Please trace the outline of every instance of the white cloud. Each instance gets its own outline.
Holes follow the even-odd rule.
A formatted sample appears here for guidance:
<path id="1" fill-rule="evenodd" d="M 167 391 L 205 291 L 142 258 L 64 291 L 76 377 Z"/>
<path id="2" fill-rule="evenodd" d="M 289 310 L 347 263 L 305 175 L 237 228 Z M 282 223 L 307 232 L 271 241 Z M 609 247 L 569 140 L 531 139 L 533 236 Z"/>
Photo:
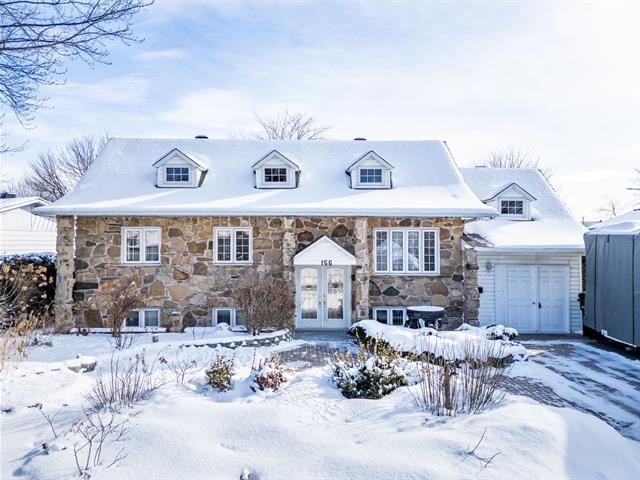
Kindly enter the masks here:
<path id="1" fill-rule="evenodd" d="M 134 58 L 138 60 L 147 61 L 152 61 L 170 59 L 182 59 L 187 57 L 185 50 L 175 49 L 155 50 L 151 50 L 142 52 L 135 55 Z"/>

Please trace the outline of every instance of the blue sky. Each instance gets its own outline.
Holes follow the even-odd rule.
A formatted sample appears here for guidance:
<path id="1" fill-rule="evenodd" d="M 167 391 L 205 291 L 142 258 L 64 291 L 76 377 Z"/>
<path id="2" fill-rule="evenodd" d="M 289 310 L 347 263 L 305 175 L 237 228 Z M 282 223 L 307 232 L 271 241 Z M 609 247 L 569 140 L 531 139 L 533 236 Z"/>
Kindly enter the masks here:
<path id="1" fill-rule="evenodd" d="M 254 114 L 275 115 L 286 106 L 313 114 L 321 123 L 331 127 L 329 138 L 350 139 L 360 135 L 370 139 L 446 139 L 460 165 L 475 165 L 492 151 L 512 146 L 524 150 L 555 170 L 553 180 L 576 215 L 592 217 L 609 196 L 630 207 L 633 199 L 627 190 L 634 168 L 640 168 L 640 66 L 637 49 L 640 44 L 640 3 L 444 2 L 263 2 L 259 3 L 160 1 L 138 17 L 136 30 L 146 41 L 134 46 L 111 45 L 111 65 L 70 64 L 66 84 L 46 89 L 51 108 L 38 113 L 32 128 L 26 131 L 7 115 L 4 131 L 12 143 L 30 139 L 27 150 L 2 158 L 2 170 L 12 178 L 43 149 L 61 146 L 73 137 L 108 130 L 113 136 L 188 137 L 201 133 L 218 138 L 255 129 Z"/>

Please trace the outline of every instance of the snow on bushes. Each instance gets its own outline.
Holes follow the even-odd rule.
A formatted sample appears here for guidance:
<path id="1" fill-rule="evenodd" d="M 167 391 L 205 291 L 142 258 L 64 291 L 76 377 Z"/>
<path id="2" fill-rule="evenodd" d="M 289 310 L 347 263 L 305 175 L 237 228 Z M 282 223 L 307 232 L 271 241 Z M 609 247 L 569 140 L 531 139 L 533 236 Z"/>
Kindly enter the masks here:
<path id="1" fill-rule="evenodd" d="M 381 343 L 371 342 L 361 342 L 358 352 L 337 353 L 332 364 L 334 381 L 345 397 L 350 398 L 359 398 L 378 399 L 390 393 L 397 388 L 415 382 L 410 378 L 416 375 L 415 366 L 410 361 L 402 357 L 400 352 Z"/>
<path id="2" fill-rule="evenodd" d="M 527 358 L 527 351 L 521 344 L 507 340 L 499 339 L 491 339 L 500 333 L 504 335 L 512 335 L 516 331 L 501 326 L 485 327 L 472 327 L 468 325 L 458 330 L 452 331 L 437 331 L 431 328 L 424 328 L 416 330 L 403 327 L 386 325 L 372 320 L 366 320 L 355 323 L 351 328 L 350 333 L 366 340 L 373 340 L 377 342 L 383 342 L 391 347 L 404 353 L 427 354 L 435 358 L 442 358 L 447 360 L 466 361 L 470 345 L 477 345 L 476 352 L 483 356 L 475 360 L 484 361 L 492 359 L 497 363 L 505 364 L 515 360 L 523 360 Z"/>
<path id="3" fill-rule="evenodd" d="M 210 366 L 206 369 L 205 374 L 206 384 L 215 389 L 221 392 L 227 391 L 231 388 L 233 375 L 235 374 L 234 359 L 227 359 L 225 355 L 218 352 L 213 358 Z"/>
<path id="4" fill-rule="evenodd" d="M 251 388 L 254 392 L 258 389 L 262 391 L 267 390 L 278 390 L 282 383 L 286 382 L 285 369 L 282 365 L 279 354 L 275 353 L 268 358 L 260 360 L 257 366 L 252 366 L 251 379 Z"/>

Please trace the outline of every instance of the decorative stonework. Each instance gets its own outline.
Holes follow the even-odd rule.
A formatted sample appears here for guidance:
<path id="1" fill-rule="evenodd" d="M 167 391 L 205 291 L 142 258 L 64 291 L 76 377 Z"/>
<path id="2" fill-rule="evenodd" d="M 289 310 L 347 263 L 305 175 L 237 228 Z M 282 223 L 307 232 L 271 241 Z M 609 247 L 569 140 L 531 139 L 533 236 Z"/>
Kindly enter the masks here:
<path id="1" fill-rule="evenodd" d="M 462 220 L 458 218 L 440 218 L 426 219 L 406 218 L 388 219 L 356 217 L 78 217 L 76 221 L 75 264 L 73 258 L 73 218 L 60 216 L 58 258 L 60 265 L 56 305 L 61 305 L 61 322 L 68 321 L 70 308 L 73 304 L 73 319 L 77 326 L 99 326 L 106 310 L 103 305 L 91 305 L 101 287 L 110 280 L 122 277 L 136 278 L 142 295 L 147 299 L 146 306 L 161 308 L 161 324 L 172 330 L 178 330 L 187 324 L 211 324 L 211 308 L 216 307 L 233 307 L 233 290 L 243 281 L 270 277 L 283 279 L 295 290 L 293 257 L 311 243 L 326 234 L 357 258 L 352 271 L 352 320 L 356 321 L 370 316 L 372 306 L 444 305 L 448 319 L 459 321 L 466 314 L 464 278 L 466 274 L 461 250 Z M 373 229 L 380 227 L 405 227 L 440 228 L 441 270 L 439 276 L 374 275 L 372 271 Z M 122 227 L 153 226 L 162 228 L 161 260 L 159 265 L 122 265 L 121 260 Z M 213 263 L 213 229 L 220 226 L 251 227 L 253 232 L 253 263 L 249 265 L 219 265 Z M 75 265 L 75 283 L 73 288 L 73 269 Z"/>

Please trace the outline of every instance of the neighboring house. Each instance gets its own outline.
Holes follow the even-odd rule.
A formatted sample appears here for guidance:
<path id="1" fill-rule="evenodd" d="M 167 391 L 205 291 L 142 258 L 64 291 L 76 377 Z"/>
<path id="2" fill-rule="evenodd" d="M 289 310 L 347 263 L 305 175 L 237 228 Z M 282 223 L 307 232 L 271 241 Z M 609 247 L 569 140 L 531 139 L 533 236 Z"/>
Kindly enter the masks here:
<path id="1" fill-rule="evenodd" d="M 499 215 L 493 219 L 476 221 L 465 225 L 465 243 L 477 251 L 478 283 L 480 290 L 479 321 L 481 325 L 499 323 L 513 327 L 522 332 L 557 333 L 579 333 L 582 329 L 582 320 L 578 296 L 583 291 L 582 278 L 582 257 L 584 253 L 583 233 L 587 230 L 570 213 L 549 183 L 537 169 L 511 169 L 477 167 L 460 169 L 466 182 L 481 200 L 498 211 Z"/>
<path id="2" fill-rule="evenodd" d="M 44 217 L 33 213 L 34 208 L 42 206 L 49 205 L 49 202 L 38 197 L 17 197 L 13 194 L 4 193 L 0 195 L 0 255 L 52 252 L 56 252 L 56 227 L 55 220 L 49 217 Z"/>
<path id="3" fill-rule="evenodd" d="M 354 321 L 372 317 L 387 323 L 402 324 L 407 305 L 435 305 L 444 307 L 449 323 L 477 320 L 477 268 L 462 249 L 463 228 L 466 221 L 497 215 L 493 207 L 483 204 L 465 183 L 445 144 L 439 141 L 242 141 L 195 139 L 111 139 L 73 192 L 39 212 L 57 216 L 58 228 L 56 312 L 59 326 L 102 326 L 108 303 L 95 294 L 113 278 L 136 277 L 147 306 L 132 314 L 127 326 L 164 326 L 174 330 L 190 324 L 242 323 L 241 314 L 235 310 L 233 291 L 241 282 L 261 278 L 285 279 L 296 296 L 296 323 L 298 328 L 345 328 Z"/>

